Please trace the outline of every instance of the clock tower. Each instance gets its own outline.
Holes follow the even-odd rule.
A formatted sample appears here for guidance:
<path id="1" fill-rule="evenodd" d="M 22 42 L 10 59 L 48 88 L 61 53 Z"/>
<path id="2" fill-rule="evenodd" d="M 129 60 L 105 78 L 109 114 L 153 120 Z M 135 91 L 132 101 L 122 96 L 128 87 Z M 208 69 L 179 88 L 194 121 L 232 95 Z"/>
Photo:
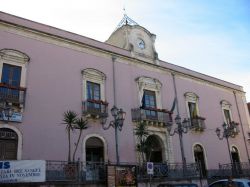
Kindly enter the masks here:
<path id="1" fill-rule="evenodd" d="M 158 57 L 157 53 L 155 49 L 155 43 L 156 35 L 149 32 L 148 30 L 141 26 L 131 19 L 125 14 L 122 20 L 119 24 L 115 31 L 114 31 L 106 42 L 106 43 L 125 49 L 130 51 L 132 56 L 135 58 L 151 63 L 158 64 Z"/>

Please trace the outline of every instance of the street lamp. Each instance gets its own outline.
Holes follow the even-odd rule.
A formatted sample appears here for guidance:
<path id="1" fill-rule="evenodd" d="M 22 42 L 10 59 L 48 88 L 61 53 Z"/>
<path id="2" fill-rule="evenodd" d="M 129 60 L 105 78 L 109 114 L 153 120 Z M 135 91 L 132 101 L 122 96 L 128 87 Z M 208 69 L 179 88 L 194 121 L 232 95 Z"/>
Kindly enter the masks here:
<path id="1" fill-rule="evenodd" d="M 239 133 L 239 129 L 237 127 L 238 124 L 233 121 L 233 122 L 228 123 L 230 124 L 223 123 L 222 128 L 223 126 L 223 131 L 221 134 L 221 130 L 222 129 L 218 128 L 217 127 L 215 131 L 217 136 L 218 136 L 219 140 L 223 140 L 225 137 L 227 144 L 228 150 L 230 158 L 231 165 L 233 166 L 233 162 L 232 157 L 230 150 L 229 142 L 228 139 L 229 137 L 233 138 Z"/>
<path id="2" fill-rule="evenodd" d="M 119 159 L 118 144 L 118 130 L 121 131 L 123 126 L 123 123 L 125 118 L 126 112 L 123 111 L 123 109 L 119 109 L 115 106 L 114 105 L 111 109 L 111 114 L 114 118 L 114 120 L 110 121 L 109 125 L 107 126 L 105 126 L 105 125 L 107 118 L 107 117 L 102 118 L 101 122 L 103 126 L 102 126 L 104 130 L 108 130 L 111 126 L 112 127 L 115 129 L 115 135 L 116 151 L 116 161 L 118 165 L 120 163 Z"/>
<path id="3" fill-rule="evenodd" d="M 187 133 L 188 131 L 190 120 L 185 118 L 183 121 L 182 121 L 180 116 L 178 114 L 175 118 L 175 122 L 177 125 L 177 127 L 173 128 L 173 123 L 169 123 L 166 125 L 170 136 L 175 136 L 173 135 L 178 134 L 179 136 L 180 145 L 182 160 L 183 165 L 183 169 L 186 168 L 186 160 L 184 152 L 183 142 L 182 135 L 183 137 L 183 133 Z"/>

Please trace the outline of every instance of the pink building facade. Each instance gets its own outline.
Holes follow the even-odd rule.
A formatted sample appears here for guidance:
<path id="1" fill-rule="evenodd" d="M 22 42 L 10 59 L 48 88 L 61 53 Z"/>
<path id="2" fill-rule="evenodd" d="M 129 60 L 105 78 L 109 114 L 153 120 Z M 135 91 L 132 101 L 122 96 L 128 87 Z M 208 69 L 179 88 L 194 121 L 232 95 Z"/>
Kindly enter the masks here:
<path id="1" fill-rule="evenodd" d="M 15 159 L 20 160 L 67 160 L 68 146 L 67 134 L 62 123 L 63 113 L 68 110 L 76 111 L 81 116 L 88 119 L 88 129 L 84 130 L 76 156 L 81 161 L 95 161 L 116 162 L 115 137 L 115 132 L 113 128 L 104 131 L 101 121 L 108 112 L 107 125 L 113 118 L 110 111 L 113 105 L 123 109 L 126 113 L 122 130 L 118 132 L 119 162 L 139 163 L 139 155 L 136 149 L 137 139 L 134 130 L 138 121 L 144 121 L 148 127 L 149 139 L 156 142 L 150 160 L 154 162 L 182 162 L 179 135 L 170 136 L 167 126 L 172 124 L 173 128 L 177 126 L 175 122 L 176 115 L 181 117 L 181 121 L 189 118 L 189 125 L 188 132 L 182 134 L 184 156 L 187 163 L 201 162 L 206 169 L 218 168 L 218 163 L 230 163 L 230 156 L 227 145 L 226 139 L 219 140 L 215 132 L 218 127 L 223 133 L 222 124 L 226 123 L 229 127 L 232 123 L 236 125 L 234 138 L 228 137 L 231 156 L 234 162 L 249 162 L 250 147 L 248 136 L 250 121 L 246 103 L 245 94 L 242 87 L 160 60 L 154 47 L 155 35 L 139 25 L 125 23 L 113 32 L 107 42 L 101 42 L 45 25 L 20 18 L 0 12 L 0 61 L 1 83 L 0 90 L 2 107 L 11 106 L 16 114 L 9 119 L 2 116 L 0 124 L 1 137 L 1 160 Z M 77 141 L 78 131 L 72 134 L 72 144 Z"/>

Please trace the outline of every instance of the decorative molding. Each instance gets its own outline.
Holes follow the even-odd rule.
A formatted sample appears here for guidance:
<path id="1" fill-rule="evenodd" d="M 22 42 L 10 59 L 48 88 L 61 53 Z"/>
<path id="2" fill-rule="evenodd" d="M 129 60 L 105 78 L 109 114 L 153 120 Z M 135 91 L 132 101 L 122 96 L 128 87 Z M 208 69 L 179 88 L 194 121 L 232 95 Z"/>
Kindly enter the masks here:
<path id="1" fill-rule="evenodd" d="M 87 68 L 87 69 L 82 70 L 82 74 L 84 79 L 88 79 L 104 83 L 106 79 L 106 75 L 102 72 L 96 69 L 91 68 Z"/>
<path id="2" fill-rule="evenodd" d="M 5 60 L 8 61 L 9 61 L 25 64 L 30 61 L 30 60 L 29 56 L 22 52 L 12 49 L 1 49 L 0 52 L 0 57 Z"/>
<path id="3" fill-rule="evenodd" d="M 218 88 L 229 91 L 229 92 L 233 91 L 237 91 L 237 93 L 245 93 L 241 88 L 237 89 L 218 83 L 212 81 L 206 80 L 197 76 L 184 73 L 177 70 L 169 69 L 169 68 L 143 61 L 143 60 L 132 58 L 128 56 L 116 53 L 102 49 L 98 48 L 82 43 L 74 41 L 69 39 L 39 31 L 29 28 L 27 28 L 9 23 L 0 22 L 0 29 L 4 30 L 4 31 L 19 35 L 44 42 L 49 43 L 74 50 L 83 52 L 91 54 L 99 57 L 110 58 L 110 56 L 115 55 L 120 58 L 119 62 L 128 64 L 132 64 L 136 66 L 139 66 L 145 69 L 158 72 L 165 73 L 174 73 L 181 78 L 186 79 L 190 81 L 195 81 L 198 83 L 211 86 L 218 89 Z M 160 63 L 164 63 L 162 60 Z"/>

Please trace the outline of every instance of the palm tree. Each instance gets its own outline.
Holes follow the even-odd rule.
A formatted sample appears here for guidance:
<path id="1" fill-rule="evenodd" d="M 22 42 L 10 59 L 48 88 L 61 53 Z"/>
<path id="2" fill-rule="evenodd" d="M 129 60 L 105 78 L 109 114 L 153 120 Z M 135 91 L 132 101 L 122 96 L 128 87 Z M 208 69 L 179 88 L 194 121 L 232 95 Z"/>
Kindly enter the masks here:
<path id="1" fill-rule="evenodd" d="M 75 149 L 73 155 L 73 161 L 75 161 L 75 156 L 80 140 L 82 133 L 82 131 L 88 128 L 87 123 L 88 123 L 87 119 L 78 118 L 75 122 L 74 130 L 75 129 L 79 129 L 80 131 L 77 142 L 75 145 Z"/>
<path id="2" fill-rule="evenodd" d="M 136 135 L 138 140 L 138 144 L 136 145 L 138 153 L 139 152 L 140 152 L 143 163 L 145 160 L 144 154 L 146 154 L 146 149 L 147 143 L 146 145 L 146 140 L 149 135 L 148 130 L 148 128 L 145 122 L 142 121 L 138 123 L 135 129 L 135 135 Z"/>
<path id="3" fill-rule="evenodd" d="M 69 110 L 65 112 L 64 111 L 63 118 L 63 124 L 66 124 L 66 130 L 68 134 L 68 162 L 71 162 L 71 139 L 70 134 L 71 136 L 71 132 L 73 129 L 73 125 L 75 122 L 77 118 L 77 116 L 76 112 Z"/>

